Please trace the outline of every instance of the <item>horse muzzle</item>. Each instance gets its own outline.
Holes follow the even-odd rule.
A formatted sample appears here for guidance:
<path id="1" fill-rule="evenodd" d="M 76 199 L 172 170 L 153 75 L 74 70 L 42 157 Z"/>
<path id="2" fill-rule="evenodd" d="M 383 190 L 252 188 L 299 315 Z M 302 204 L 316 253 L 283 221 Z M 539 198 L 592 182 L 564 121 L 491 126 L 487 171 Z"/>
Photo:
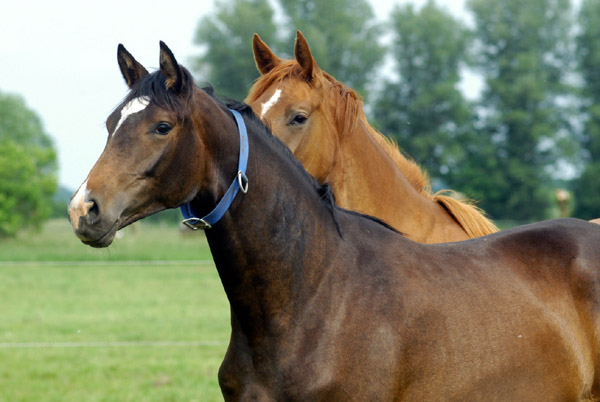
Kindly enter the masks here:
<path id="1" fill-rule="evenodd" d="M 102 214 L 100 203 L 96 200 L 90 197 L 89 192 L 82 194 L 78 191 L 72 198 L 69 204 L 68 214 L 69 220 L 73 228 L 75 234 L 84 244 L 99 248 L 109 246 L 112 242 L 119 227 L 118 223 L 118 219 L 110 219 L 106 214 Z"/>

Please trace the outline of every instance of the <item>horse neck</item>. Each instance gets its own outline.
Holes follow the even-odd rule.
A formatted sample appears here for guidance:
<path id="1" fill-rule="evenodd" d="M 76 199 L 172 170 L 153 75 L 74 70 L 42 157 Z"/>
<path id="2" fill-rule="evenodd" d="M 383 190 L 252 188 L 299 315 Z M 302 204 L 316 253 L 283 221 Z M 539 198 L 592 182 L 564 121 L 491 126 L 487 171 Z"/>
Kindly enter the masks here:
<path id="1" fill-rule="evenodd" d="M 411 239 L 420 242 L 431 243 L 469 238 L 461 227 L 433 198 L 423 187 L 426 181 L 417 165 L 407 160 L 400 154 L 396 155 L 395 159 L 404 159 L 400 165 L 383 146 L 386 140 L 372 129 L 362 114 L 352 129 L 340 136 L 338 158 L 338 164 L 326 179 L 334 186 L 336 198 L 340 206 L 378 217 L 393 226 Z M 413 172 L 406 172 L 399 166 L 404 164 L 404 169 L 411 169 Z M 407 177 L 413 177 L 412 183 Z"/>
<path id="2" fill-rule="evenodd" d="M 272 141 L 264 136 L 255 135 L 249 130 L 249 146 L 250 150 L 247 174 L 249 182 L 248 194 L 239 193 L 230 209 L 219 222 L 205 233 L 233 313 L 248 338 L 256 339 L 265 331 L 276 331 L 281 328 L 281 322 L 292 314 L 291 309 L 298 304 L 291 303 L 293 291 L 296 303 L 300 294 L 311 295 L 319 282 L 322 272 L 328 265 L 329 254 L 339 236 L 331 213 L 316 191 L 309 177 L 293 159 L 279 155 L 281 150 L 274 149 Z M 231 166 L 226 169 L 234 177 L 236 168 Z"/>

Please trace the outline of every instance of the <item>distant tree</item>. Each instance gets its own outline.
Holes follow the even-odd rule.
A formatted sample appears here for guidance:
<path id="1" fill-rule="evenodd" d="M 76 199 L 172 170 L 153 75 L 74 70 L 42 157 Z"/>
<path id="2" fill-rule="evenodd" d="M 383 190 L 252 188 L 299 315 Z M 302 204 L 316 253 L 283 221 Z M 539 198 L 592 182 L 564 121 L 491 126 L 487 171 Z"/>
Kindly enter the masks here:
<path id="1" fill-rule="evenodd" d="M 52 199 L 57 187 L 56 174 L 57 170 L 56 155 L 51 139 L 44 131 L 40 120 L 34 112 L 27 108 L 23 100 L 17 96 L 0 93 L 0 237 L 12 236 L 20 229 L 30 227 L 39 227 L 50 215 L 53 203 Z"/>
<path id="2" fill-rule="evenodd" d="M 397 79 L 385 79 L 382 91 L 375 104 L 374 113 L 378 127 L 382 132 L 396 140 L 404 151 L 422 166 L 426 168 L 433 179 L 440 179 L 448 185 L 448 173 L 456 168 L 462 152 L 460 138 L 470 125 L 472 109 L 457 87 L 460 80 L 459 71 L 465 60 L 470 35 L 463 24 L 438 7 L 435 2 L 430 0 L 419 12 L 411 5 L 394 8 L 391 16 L 392 38 L 391 52 Z"/>
<path id="3" fill-rule="evenodd" d="M 245 98 L 253 82 L 258 76 L 258 72 L 253 61 L 252 44 L 253 34 L 258 31 L 261 36 L 274 50 L 278 49 L 276 41 L 276 27 L 273 21 L 274 12 L 268 0 L 233 0 L 228 2 L 222 1 L 217 2 L 215 12 L 202 18 L 199 23 L 195 34 L 194 43 L 201 47 L 201 55 L 196 58 L 193 67 L 196 76 L 201 80 L 212 84 L 218 94 L 240 100 Z"/>
<path id="4" fill-rule="evenodd" d="M 65 187 L 61 185 L 59 185 L 52 199 L 52 205 L 51 218 L 62 218 L 66 219 L 68 215 L 68 206 L 70 199 L 74 192 L 73 190 Z"/>
<path id="5" fill-rule="evenodd" d="M 600 210 L 599 206 L 600 198 L 600 190 L 598 181 L 600 177 L 600 162 L 590 162 L 585 169 L 581 176 L 575 181 L 573 186 L 575 202 L 575 210 L 573 214 L 576 217 L 583 219 L 595 219 L 600 217 Z"/>
<path id="6" fill-rule="evenodd" d="M 582 93 L 584 100 L 584 113 L 586 117 L 582 147 L 588 152 L 584 157 L 588 163 L 581 177 L 575 181 L 573 188 L 575 197 L 575 208 L 574 215 L 581 218 L 590 219 L 600 217 L 600 23 L 600 0 L 583 0 L 578 18 L 580 33 L 576 40 L 578 65 L 583 81 Z"/>
<path id="7" fill-rule="evenodd" d="M 301 30 L 310 45 L 313 56 L 321 68 L 329 73 L 339 81 L 360 93 L 363 97 L 367 97 L 367 84 L 373 80 L 376 69 L 384 57 L 384 49 L 379 43 L 379 39 L 382 34 L 382 26 L 376 22 L 372 8 L 367 0 L 279 0 L 285 16 L 289 21 L 283 28 L 288 43 L 286 50 L 290 52 L 297 30 Z"/>
<path id="8" fill-rule="evenodd" d="M 482 207 L 495 218 L 509 218 L 519 220 L 538 220 L 546 217 L 551 200 L 546 184 L 550 181 L 550 168 L 564 149 L 557 145 L 561 139 L 569 138 L 565 124 L 566 118 L 561 101 L 567 93 L 564 79 L 568 72 L 571 21 L 569 0 L 468 0 L 467 4 L 474 14 L 476 36 L 478 40 L 477 61 L 486 84 L 481 103 L 482 107 L 478 123 L 478 135 L 467 149 L 469 153 L 465 163 L 455 180 L 462 180 L 461 189 L 482 200 Z"/>

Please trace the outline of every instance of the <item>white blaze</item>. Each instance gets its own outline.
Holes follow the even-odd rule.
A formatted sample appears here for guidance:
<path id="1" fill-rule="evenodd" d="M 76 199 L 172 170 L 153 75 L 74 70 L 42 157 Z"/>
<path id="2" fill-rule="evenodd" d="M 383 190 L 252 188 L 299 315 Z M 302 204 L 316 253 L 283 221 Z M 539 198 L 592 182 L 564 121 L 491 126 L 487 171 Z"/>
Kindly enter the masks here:
<path id="1" fill-rule="evenodd" d="M 121 116 L 119 121 L 115 129 L 112 134 L 113 136 L 117 132 L 120 127 L 128 117 L 145 109 L 148 105 L 150 101 L 150 97 L 139 97 L 132 100 L 125 105 L 121 110 Z"/>
<path id="2" fill-rule="evenodd" d="M 281 94 L 281 89 L 277 89 L 272 96 L 267 102 L 263 103 L 262 104 L 261 114 L 260 118 L 262 119 L 267 112 L 271 108 L 275 105 L 279 98 Z"/>
<path id="3" fill-rule="evenodd" d="M 72 199 L 69 204 L 69 214 L 73 225 L 77 230 L 79 221 L 79 217 L 86 215 L 88 211 L 93 204 L 92 202 L 86 202 L 85 200 L 90 191 L 87 188 L 87 179 L 80 187 L 76 194 Z"/>

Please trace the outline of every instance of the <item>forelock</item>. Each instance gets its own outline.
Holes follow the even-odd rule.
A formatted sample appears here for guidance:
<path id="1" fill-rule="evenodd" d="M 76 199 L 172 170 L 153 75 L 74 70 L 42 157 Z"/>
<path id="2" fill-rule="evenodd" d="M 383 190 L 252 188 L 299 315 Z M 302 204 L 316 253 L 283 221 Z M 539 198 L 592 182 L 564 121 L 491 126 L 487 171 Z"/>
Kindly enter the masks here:
<path id="1" fill-rule="evenodd" d="M 176 93 L 171 90 L 167 89 L 166 80 L 165 76 L 158 70 L 142 78 L 134 85 L 124 101 L 125 104 L 137 98 L 149 98 L 151 103 L 176 114 L 180 119 L 184 116 L 195 86 L 194 81 L 191 75 L 185 68 L 181 68 L 183 73 L 185 92 L 181 94 Z"/>

